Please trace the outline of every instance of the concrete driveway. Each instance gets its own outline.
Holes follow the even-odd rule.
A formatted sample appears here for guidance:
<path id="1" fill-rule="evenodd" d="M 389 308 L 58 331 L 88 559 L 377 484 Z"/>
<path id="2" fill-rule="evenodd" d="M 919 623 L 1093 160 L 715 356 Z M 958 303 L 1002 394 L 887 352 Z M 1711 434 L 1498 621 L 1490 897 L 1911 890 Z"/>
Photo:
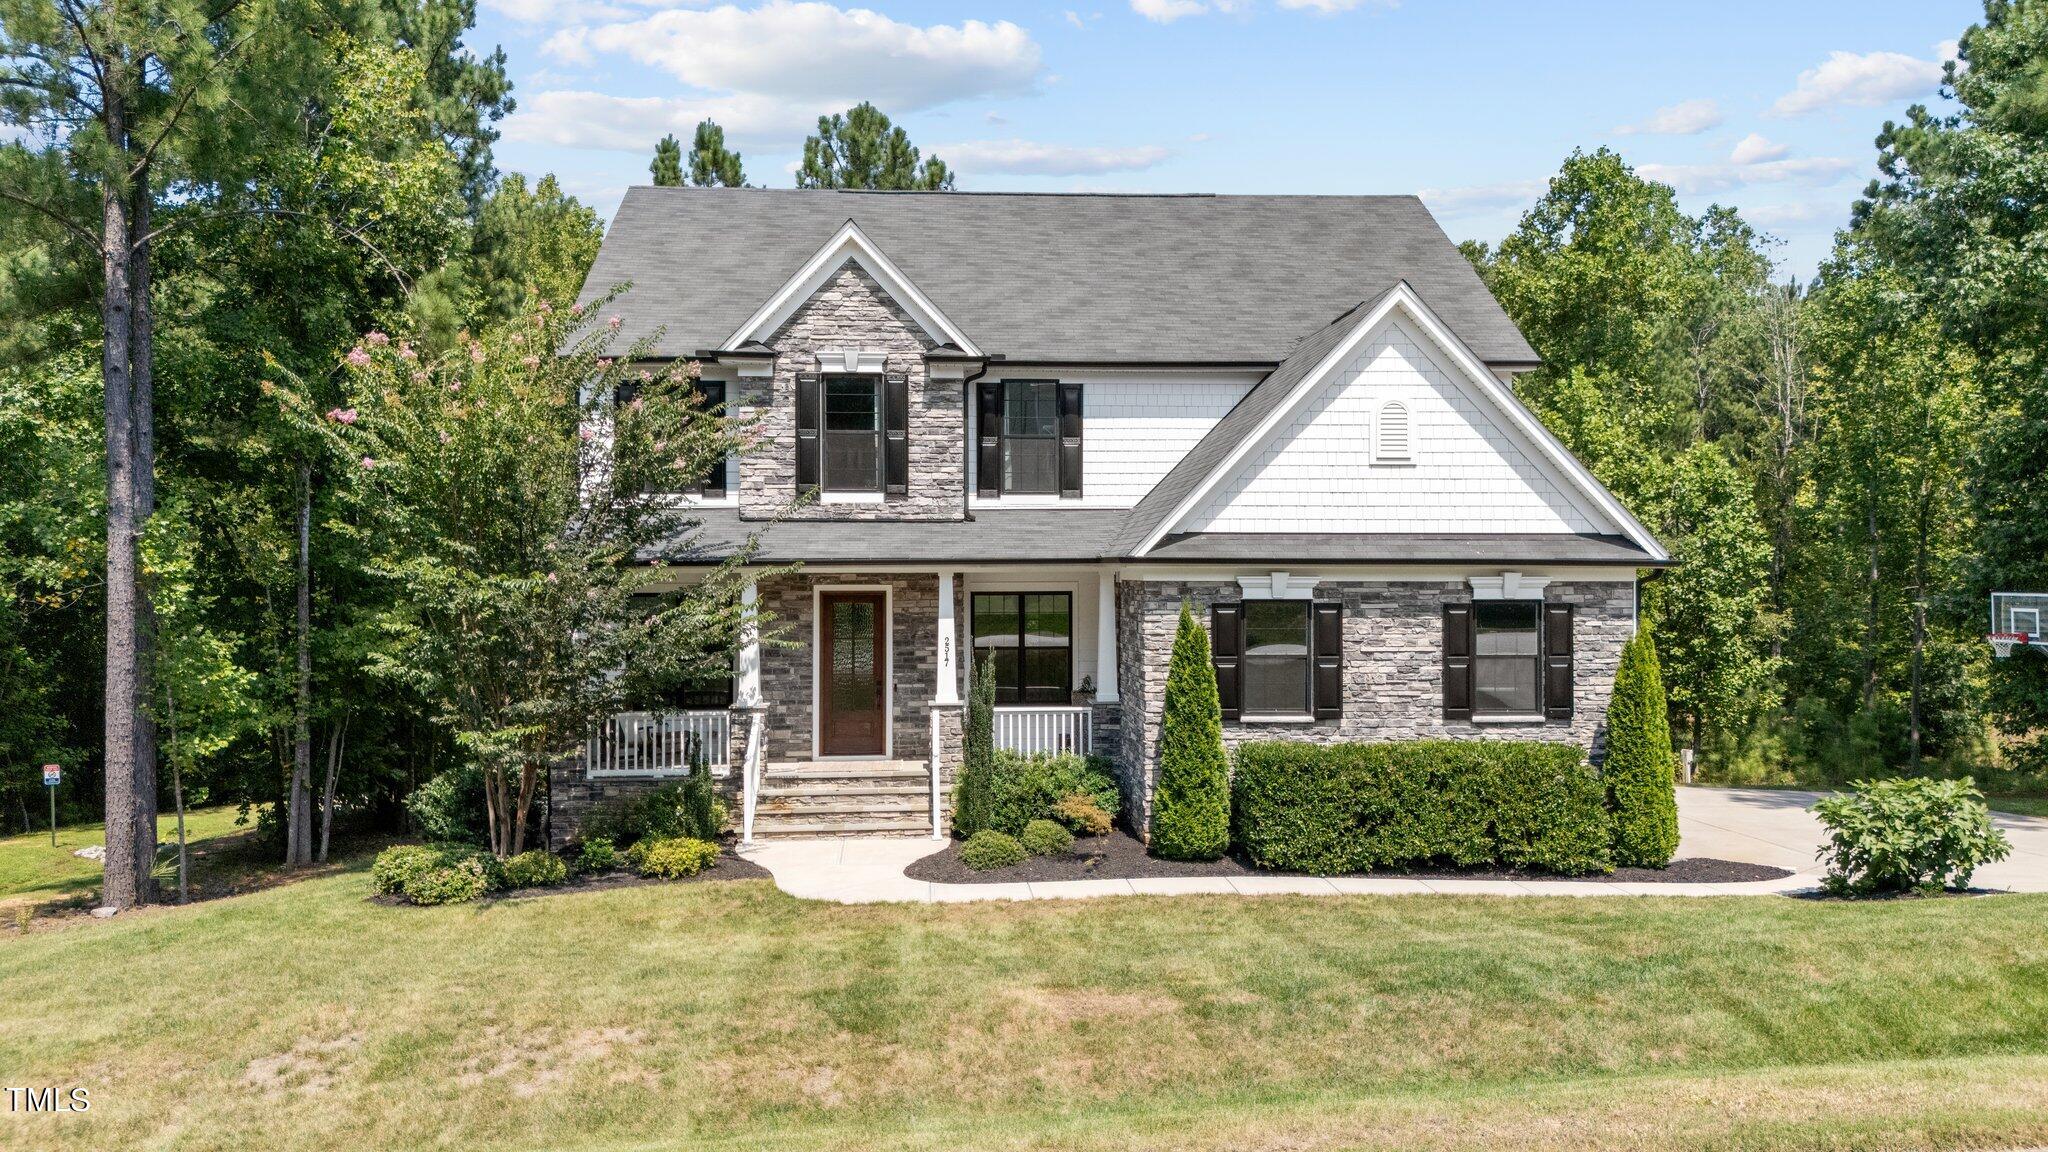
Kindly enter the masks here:
<path id="1" fill-rule="evenodd" d="M 1775 789 L 1684 787 L 1677 790 L 1681 835 L 1678 856 L 1709 857 L 1771 865 L 1817 876 L 1820 871 L 1816 855 L 1826 836 L 1816 818 L 1807 810 L 1826 793 Z M 1993 820 L 2012 843 L 2013 854 L 2004 861 L 1980 869 L 1973 877 L 1974 886 L 2031 892 L 2048 891 L 2048 818 L 1993 814 Z"/>

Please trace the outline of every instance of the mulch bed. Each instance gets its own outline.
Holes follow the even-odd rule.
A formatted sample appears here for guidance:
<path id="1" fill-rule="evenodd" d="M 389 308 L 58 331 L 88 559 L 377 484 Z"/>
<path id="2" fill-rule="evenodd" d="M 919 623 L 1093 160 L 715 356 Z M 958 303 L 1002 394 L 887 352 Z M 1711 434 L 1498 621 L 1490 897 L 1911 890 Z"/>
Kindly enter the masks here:
<path id="1" fill-rule="evenodd" d="M 978 872 L 968 868 L 959 860 L 960 841 L 913 863 L 904 872 L 909 878 L 931 882 L 966 884 L 1010 883 L 1092 879 L 1128 879 L 1294 875 L 1256 868 L 1234 856 L 1211 862 L 1168 861 L 1150 856 L 1142 842 L 1120 828 L 1102 837 L 1078 837 L 1072 854 L 1058 857 L 1034 857 L 1014 866 Z M 1507 869 L 1423 869 L 1369 873 L 1380 878 L 1539 880 L 1571 879 L 1596 883 L 1736 883 L 1777 879 L 1793 874 L 1787 869 L 1708 858 L 1684 858 L 1663 869 L 1621 868 L 1605 875 L 1570 877 Z"/>
<path id="2" fill-rule="evenodd" d="M 572 874 L 561 885 L 502 891 L 488 895 L 475 903 L 483 905 L 578 893 L 650 886 L 748 880 L 772 879 L 772 874 L 765 868 L 726 849 L 717 858 L 711 867 L 693 876 L 673 879 L 644 877 L 624 869 L 600 874 Z M 370 903 L 399 907 L 414 907 L 399 895 L 373 895 L 367 898 Z"/>

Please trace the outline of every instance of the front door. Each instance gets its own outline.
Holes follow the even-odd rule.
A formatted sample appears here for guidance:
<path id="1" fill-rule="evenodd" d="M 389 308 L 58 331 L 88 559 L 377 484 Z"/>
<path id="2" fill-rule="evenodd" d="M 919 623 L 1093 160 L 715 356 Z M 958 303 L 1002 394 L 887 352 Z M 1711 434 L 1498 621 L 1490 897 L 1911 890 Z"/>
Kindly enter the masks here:
<path id="1" fill-rule="evenodd" d="M 886 682 L 888 655 L 885 593 L 877 592 L 833 592 L 820 595 L 819 754 L 827 756 L 885 756 L 887 751 Z"/>

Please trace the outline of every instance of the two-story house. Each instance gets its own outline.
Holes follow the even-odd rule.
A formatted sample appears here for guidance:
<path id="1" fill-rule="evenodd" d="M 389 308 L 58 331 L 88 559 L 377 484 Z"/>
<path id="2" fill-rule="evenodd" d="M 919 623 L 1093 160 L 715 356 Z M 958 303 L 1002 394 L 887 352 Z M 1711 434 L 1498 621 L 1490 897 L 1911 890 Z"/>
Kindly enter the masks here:
<path id="1" fill-rule="evenodd" d="M 1227 741 L 1510 737 L 1570 741 L 1596 751 L 1621 646 L 1636 628 L 1637 573 L 1668 562 L 1657 540 L 1514 398 L 1510 381 L 1538 358 L 1419 200 L 1412 197 L 1057 195 L 635 188 L 624 199 L 585 287 L 585 301 L 630 283 L 613 305 L 626 340 L 660 332 L 657 354 L 701 361 L 706 395 L 759 422 L 760 443 L 688 494 L 701 526 L 667 561 L 686 573 L 761 530 L 760 562 L 802 566 L 753 588 L 786 642 L 743 648 L 730 687 L 618 718 L 553 775 L 552 829 L 561 842 L 590 803 L 682 770 L 682 748 L 703 745 L 739 805 L 746 834 L 936 833 L 957 763 L 969 669 L 988 658 L 996 680 L 997 742 L 1019 751 L 1088 750 L 1114 762 L 1134 828 L 1145 828 L 1170 647 L 1183 602 L 1210 628 Z M 772 524 L 802 491 L 817 497 Z"/>

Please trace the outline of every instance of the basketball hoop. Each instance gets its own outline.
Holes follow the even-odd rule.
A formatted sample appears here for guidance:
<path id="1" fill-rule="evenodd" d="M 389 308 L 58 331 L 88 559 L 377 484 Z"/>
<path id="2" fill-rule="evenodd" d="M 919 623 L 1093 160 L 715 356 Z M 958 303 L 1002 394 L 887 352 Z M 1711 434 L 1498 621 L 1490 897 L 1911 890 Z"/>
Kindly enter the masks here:
<path id="1" fill-rule="evenodd" d="M 2048 626 L 2048 593 L 2008 592 L 1994 592 L 1991 596 L 1991 624 L 1987 637 L 1997 658 L 2008 658 L 2017 646 L 2030 645 L 2048 652 L 2048 634 L 2044 634 L 2044 626 Z"/>
<path id="2" fill-rule="evenodd" d="M 1993 649 L 1994 657 L 2000 659 L 2009 658 L 2015 645 L 2026 642 L 2027 638 L 2026 634 L 2016 633 L 1994 633 L 1987 637 Z"/>

